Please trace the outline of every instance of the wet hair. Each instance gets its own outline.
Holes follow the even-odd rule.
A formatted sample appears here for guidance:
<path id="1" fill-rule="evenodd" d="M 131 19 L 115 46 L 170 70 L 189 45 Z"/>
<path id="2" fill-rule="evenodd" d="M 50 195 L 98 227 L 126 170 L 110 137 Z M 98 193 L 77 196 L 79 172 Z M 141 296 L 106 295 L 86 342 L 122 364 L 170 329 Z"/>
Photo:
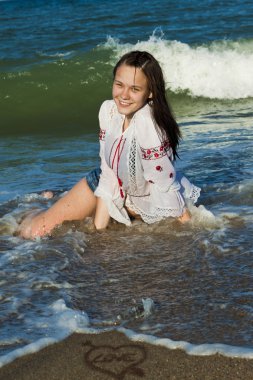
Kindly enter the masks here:
<path id="1" fill-rule="evenodd" d="M 147 99 L 150 105 L 153 113 L 153 117 L 163 137 L 168 139 L 173 152 L 174 159 L 177 155 L 177 149 L 181 137 L 181 133 L 178 125 L 173 115 L 166 96 L 165 82 L 162 70 L 158 62 L 150 53 L 143 51 L 132 51 L 122 56 L 115 66 L 113 72 L 114 79 L 115 78 L 117 70 L 122 64 L 126 64 L 126 65 L 141 69 L 146 77 L 147 78 L 149 90 L 152 94 L 152 99 Z"/>

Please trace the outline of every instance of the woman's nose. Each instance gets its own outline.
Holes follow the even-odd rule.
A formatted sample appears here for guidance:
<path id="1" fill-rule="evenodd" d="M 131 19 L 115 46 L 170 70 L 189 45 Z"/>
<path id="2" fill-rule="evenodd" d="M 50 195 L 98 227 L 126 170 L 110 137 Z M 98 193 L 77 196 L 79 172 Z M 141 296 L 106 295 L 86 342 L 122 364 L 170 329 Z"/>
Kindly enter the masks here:
<path id="1" fill-rule="evenodd" d="M 124 87 L 122 91 L 121 96 L 123 99 L 128 99 L 129 97 L 129 89 L 126 87 Z"/>

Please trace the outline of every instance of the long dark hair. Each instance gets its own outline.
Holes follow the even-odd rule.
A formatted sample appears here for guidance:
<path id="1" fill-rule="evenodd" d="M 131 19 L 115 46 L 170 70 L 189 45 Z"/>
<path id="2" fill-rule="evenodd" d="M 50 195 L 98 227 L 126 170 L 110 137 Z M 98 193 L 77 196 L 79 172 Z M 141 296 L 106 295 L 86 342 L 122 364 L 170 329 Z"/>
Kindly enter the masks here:
<path id="1" fill-rule="evenodd" d="M 132 51 L 122 56 L 115 66 L 113 72 L 114 78 L 118 68 L 123 64 L 137 68 L 140 68 L 146 76 L 148 82 L 149 90 L 152 94 L 152 99 L 147 99 L 152 109 L 154 119 L 163 136 L 169 140 L 173 153 L 174 158 L 178 157 L 177 150 L 181 136 L 181 133 L 178 125 L 173 115 L 167 100 L 166 95 L 165 83 L 162 70 L 158 62 L 150 53 L 143 51 Z"/>

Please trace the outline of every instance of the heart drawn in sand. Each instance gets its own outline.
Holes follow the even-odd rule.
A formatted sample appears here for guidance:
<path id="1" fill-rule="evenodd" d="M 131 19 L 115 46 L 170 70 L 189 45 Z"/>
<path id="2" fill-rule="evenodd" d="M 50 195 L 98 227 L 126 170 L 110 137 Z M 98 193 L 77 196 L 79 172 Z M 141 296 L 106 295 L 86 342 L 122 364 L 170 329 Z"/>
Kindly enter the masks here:
<path id="1" fill-rule="evenodd" d="M 144 347 L 139 345 L 123 345 L 115 347 L 107 345 L 102 346 L 92 347 L 85 355 L 85 360 L 88 365 L 95 370 L 97 370 L 105 374 L 111 375 L 114 378 L 118 380 L 122 380 L 127 373 L 131 373 L 141 377 L 145 376 L 144 375 L 143 369 L 136 367 L 146 359 L 146 352 Z"/>

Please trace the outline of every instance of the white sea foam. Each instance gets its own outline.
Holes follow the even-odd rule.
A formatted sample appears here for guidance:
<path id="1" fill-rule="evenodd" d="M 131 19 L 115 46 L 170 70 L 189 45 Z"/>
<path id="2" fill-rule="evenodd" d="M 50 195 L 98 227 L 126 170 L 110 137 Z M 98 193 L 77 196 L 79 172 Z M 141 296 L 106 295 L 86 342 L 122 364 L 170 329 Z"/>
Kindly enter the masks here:
<path id="1" fill-rule="evenodd" d="M 65 58 L 70 56 L 73 55 L 73 51 L 65 52 L 48 53 L 48 52 L 37 51 L 37 54 L 42 57 L 57 58 Z"/>
<path id="2" fill-rule="evenodd" d="M 204 356 L 217 354 L 218 353 L 225 356 L 230 357 L 236 357 L 253 359 L 253 349 L 241 347 L 227 345 L 218 343 L 212 344 L 202 344 L 198 345 L 183 341 L 174 341 L 170 339 L 166 338 L 159 338 L 151 335 L 141 334 L 136 333 L 131 330 L 123 328 L 118 328 L 117 330 L 122 332 L 133 341 L 139 341 L 149 343 L 154 345 L 158 345 L 166 347 L 170 349 L 180 349 L 184 350 L 187 354 L 192 355 Z"/>
<path id="3" fill-rule="evenodd" d="M 86 313 L 73 310 L 67 307 L 64 301 L 60 299 L 52 304 L 50 308 L 51 316 L 38 318 L 36 321 L 36 327 L 45 331 L 45 338 L 42 338 L 23 347 L 15 350 L 6 355 L 0 357 L 0 368 L 4 365 L 9 363 L 15 359 L 24 355 L 36 352 L 45 347 L 49 345 L 59 341 L 65 338 L 69 335 L 74 332 L 86 332 L 93 331 L 88 328 L 89 323 L 89 319 Z"/>
<path id="4" fill-rule="evenodd" d="M 25 347 L 16 350 L 11 352 L 8 354 L 0 358 L 0 368 L 5 365 L 22 356 L 33 353 L 37 352 L 43 348 L 49 345 L 57 342 L 59 340 L 52 338 L 42 338 L 37 341 L 25 346 Z"/>
<path id="5" fill-rule="evenodd" d="M 215 216 L 211 211 L 205 208 L 205 206 L 201 205 L 197 207 L 189 202 L 188 205 L 188 209 L 189 209 L 192 216 L 191 223 L 193 226 L 197 226 L 214 229 L 213 228 L 221 227 L 223 223 L 220 217 Z"/>
<path id="6" fill-rule="evenodd" d="M 147 299 L 142 299 L 142 301 L 144 309 L 144 318 L 145 318 L 152 314 L 152 310 L 154 309 L 154 301 L 150 298 L 145 298 Z"/>
<path id="7" fill-rule="evenodd" d="M 75 332 L 80 333 L 99 333 L 108 329 L 97 329 L 89 327 L 89 320 L 88 315 L 84 312 L 73 310 L 67 307 L 64 300 L 60 299 L 54 303 L 48 308 L 51 312 L 50 316 L 36 319 L 36 328 L 45 331 L 44 338 L 41 338 L 21 348 L 15 350 L 0 358 L 0 368 L 19 357 L 36 352 L 49 345 L 60 341 Z M 184 341 L 176 341 L 166 338 L 161 338 L 151 335 L 137 333 L 132 330 L 121 327 L 115 329 L 124 333 L 127 337 L 133 341 L 139 341 L 166 347 L 169 349 L 181 349 L 190 355 L 212 355 L 218 353 L 230 357 L 237 357 L 253 359 L 253 349 L 226 345 L 218 343 L 214 344 L 194 344 Z M 153 305 L 153 301 L 149 299 L 142 300 L 146 312 L 149 313 Z M 0 343 L 9 344 L 16 341 L 13 336 L 10 341 L 0 341 Z"/>
<path id="8" fill-rule="evenodd" d="M 105 46 L 116 51 L 117 55 L 117 59 L 123 54 L 131 50 L 146 50 L 153 54 L 160 63 L 164 72 L 167 85 L 167 88 L 176 93 L 185 91 L 194 96 L 223 99 L 235 99 L 253 97 L 253 40 L 245 41 L 224 41 L 216 42 L 206 45 L 193 46 L 179 41 L 171 41 L 165 40 L 155 33 L 146 41 L 141 41 L 135 44 L 122 44 L 117 40 L 109 37 Z"/>
<path id="9" fill-rule="evenodd" d="M 252 200 L 253 184 L 251 179 L 242 179 L 240 182 L 234 185 L 227 189 L 227 192 L 233 194 L 238 195 L 245 200 L 246 199 Z"/>
<path id="10" fill-rule="evenodd" d="M 13 234 L 16 230 L 18 226 L 16 219 L 10 214 L 7 214 L 0 218 L 0 235 L 9 234 L 7 235 Z"/>

